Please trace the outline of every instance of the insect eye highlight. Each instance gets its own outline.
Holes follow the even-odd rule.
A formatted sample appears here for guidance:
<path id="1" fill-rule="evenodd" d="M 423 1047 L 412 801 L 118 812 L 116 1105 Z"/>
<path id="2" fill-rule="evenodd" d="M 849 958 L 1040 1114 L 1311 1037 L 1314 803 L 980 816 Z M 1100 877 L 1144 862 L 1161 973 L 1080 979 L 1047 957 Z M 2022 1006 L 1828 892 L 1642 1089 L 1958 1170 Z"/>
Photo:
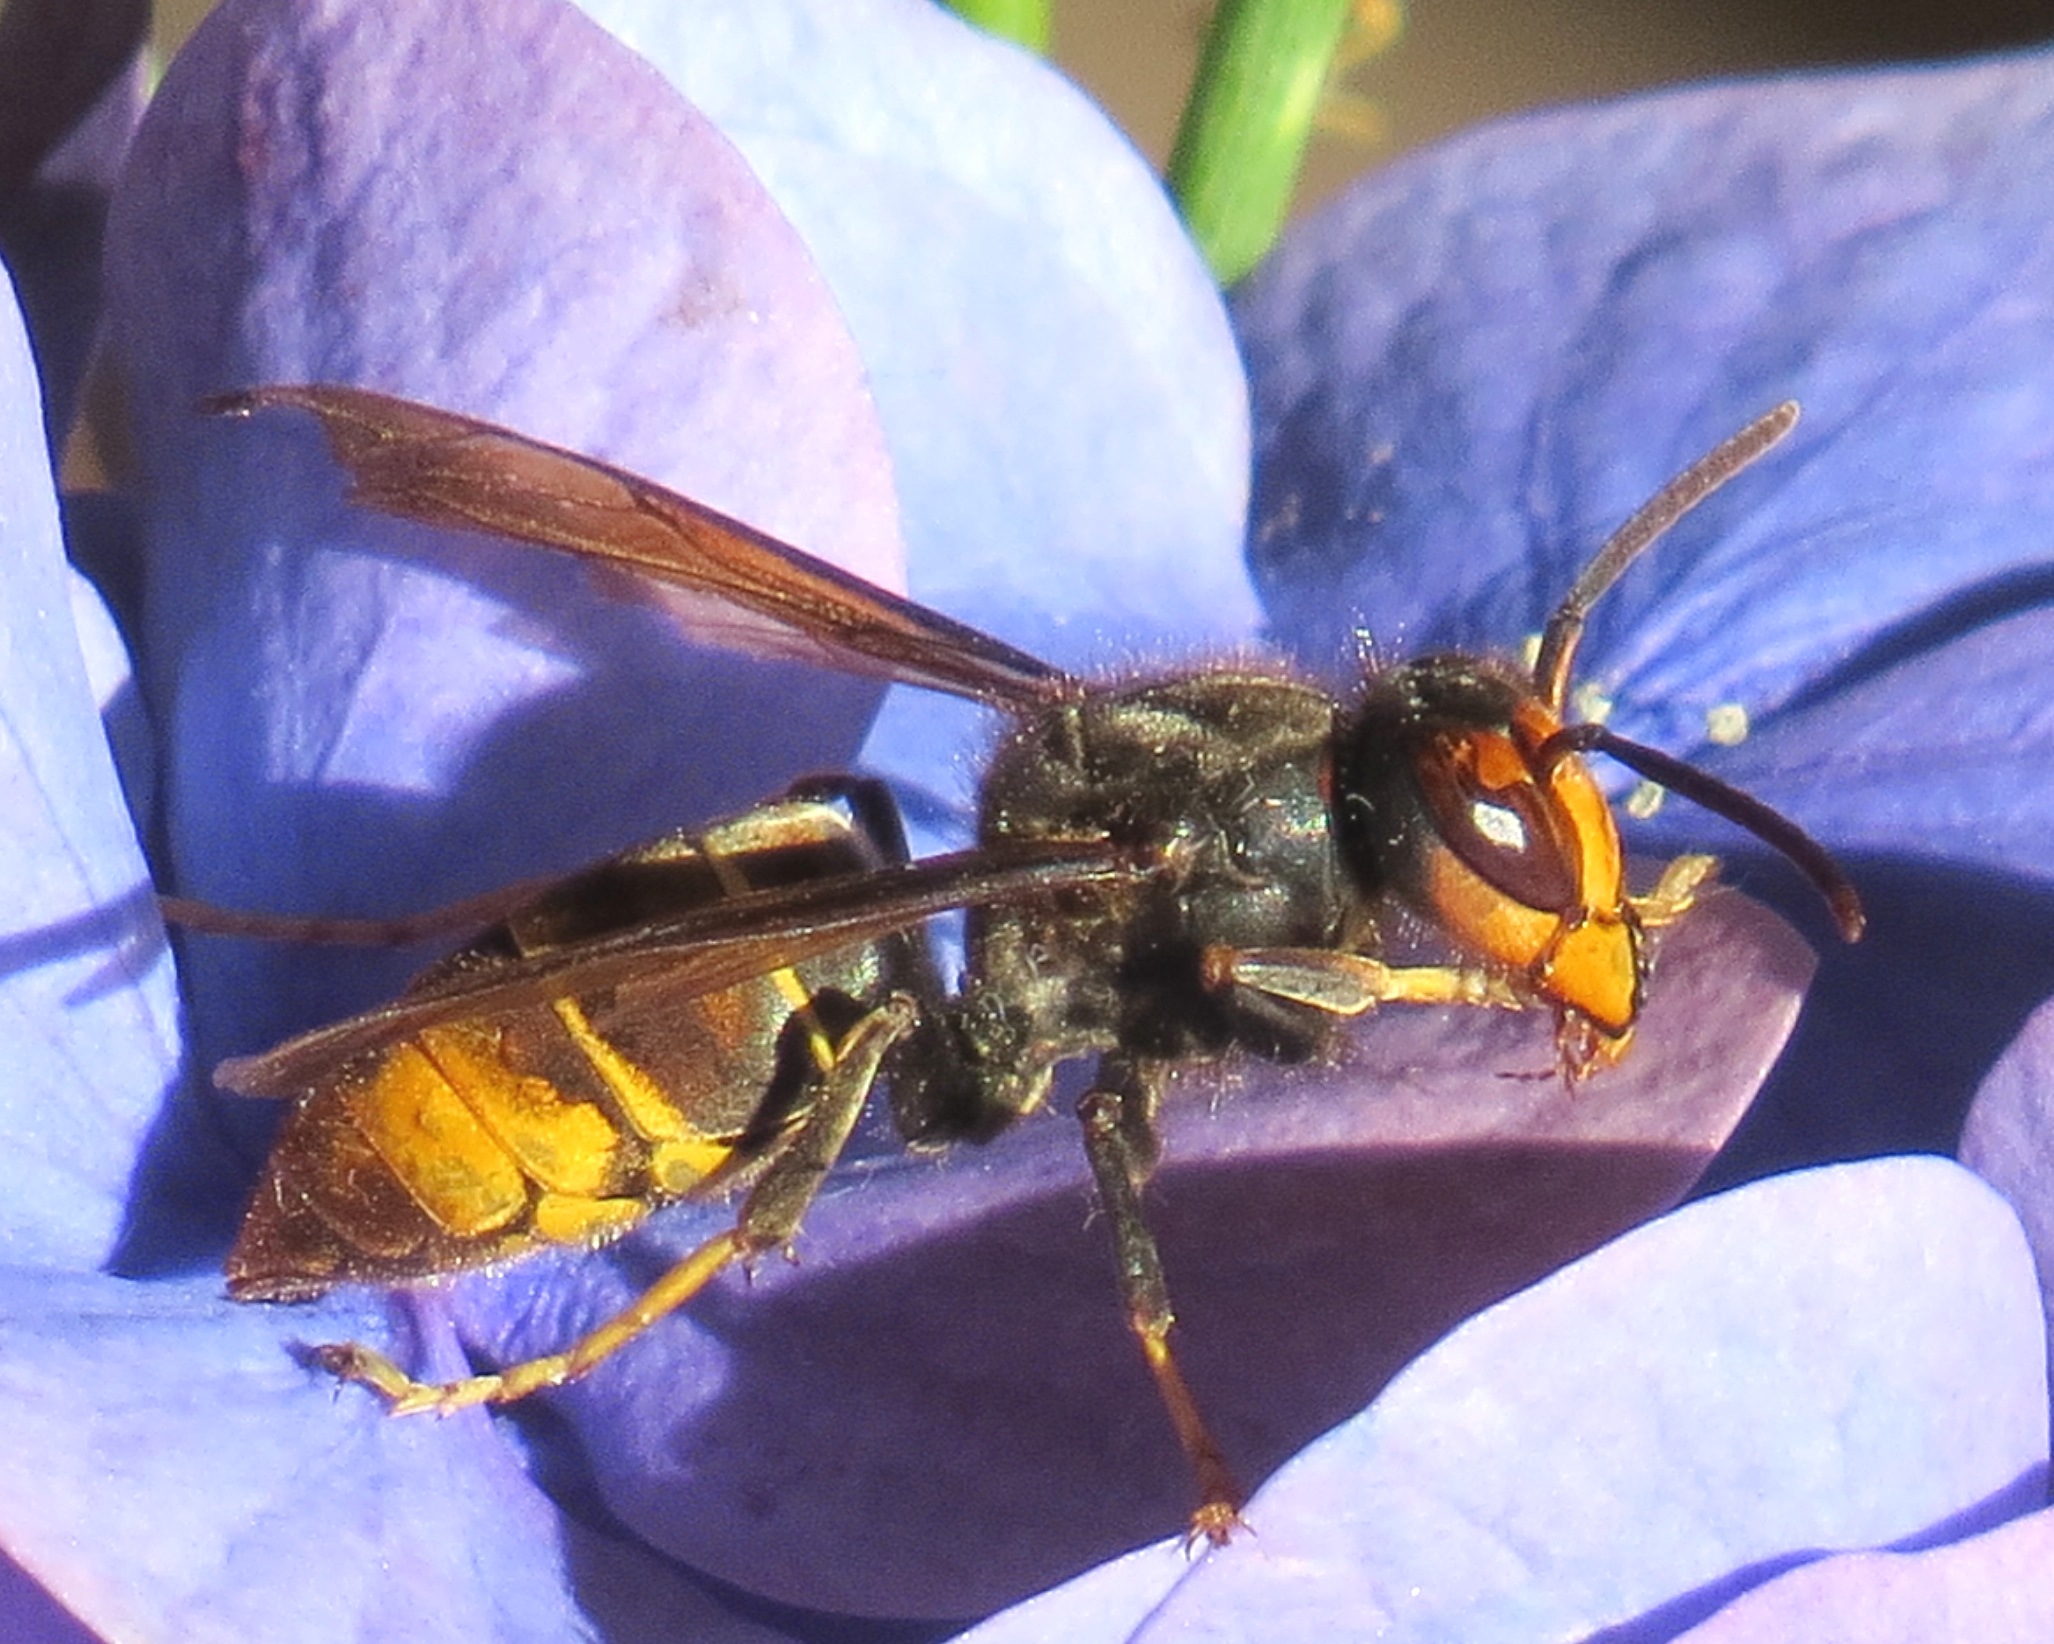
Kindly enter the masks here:
<path id="1" fill-rule="evenodd" d="M 1496 730 L 1445 731 L 1418 746 L 1413 772 L 1440 840 L 1487 883 L 1528 908 L 1565 913 L 1581 905 L 1575 855 L 1566 820 L 1516 744 Z"/>
<path id="2" fill-rule="evenodd" d="M 1469 820 L 1475 832 L 1497 848 L 1516 853 L 1526 851 L 1529 835 L 1525 824 L 1516 810 L 1493 801 L 1479 799 L 1470 803 Z"/>

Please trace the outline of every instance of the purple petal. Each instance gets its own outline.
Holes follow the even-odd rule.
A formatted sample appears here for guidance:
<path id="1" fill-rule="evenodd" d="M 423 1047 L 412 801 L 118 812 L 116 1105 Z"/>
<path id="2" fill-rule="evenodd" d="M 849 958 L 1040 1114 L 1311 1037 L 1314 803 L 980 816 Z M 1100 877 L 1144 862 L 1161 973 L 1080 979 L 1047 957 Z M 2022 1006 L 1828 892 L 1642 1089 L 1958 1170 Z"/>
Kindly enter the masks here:
<path id="1" fill-rule="evenodd" d="M 740 1616 L 687 1571 L 634 1541 L 588 1528 L 572 1515 L 561 1519 L 562 1540 L 576 1573 L 579 1601 L 599 1637 L 611 1644 L 667 1644 L 680 1639 L 696 1644 L 783 1644 L 793 1638 L 838 1638 L 831 1619 L 826 1627 L 807 1628 L 802 1617 L 792 1633 Z"/>
<path id="2" fill-rule="evenodd" d="M 1665 1637 L 1772 1570 L 1828 1549 L 1952 1536 L 2045 1498 L 2046 1387 L 2031 1260 L 2009 1211 L 1968 1174 L 1935 1159 L 1898 1159 L 1789 1175 L 1700 1203 L 1641 1230 L 1467 1325 L 1399 1379 L 1367 1415 L 1303 1454 L 1250 1504 L 1260 1536 L 1206 1559 L 1133 1636 L 1333 1637 L 1345 1632 L 1399 1638 Z"/>
<path id="3" fill-rule="evenodd" d="M 1008 1608 L 957 1637 L 957 1644 L 1040 1644 L 1053 1639 L 1075 1640 L 1079 1644 L 1130 1637 L 1190 1568 L 1192 1555 L 1177 1538 L 1141 1547 Z"/>
<path id="4" fill-rule="evenodd" d="M 0 907 L 0 1031 L 9 1047 L 10 1076 L 0 1093 L 8 1145 L 0 1151 L 0 1234 L 16 1264 L 92 1267 L 109 1259 L 127 1212 L 139 1150 L 178 1065 L 175 985 L 170 958 L 89 685 L 62 546 L 34 371 L 11 293 L 0 285 L 0 608 L 0 796 L 11 857 Z M 101 629 L 95 655 L 109 662 Z"/>
<path id="5" fill-rule="evenodd" d="M 808 1219 L 795 1268 L 766 1262 L 750 1282 L 725 1282 L 552 1402 L 574 1423 L 613 1512 L 656 1545 L 723 1580 L 807 1608 L 886 1615 L 964 1615 L 991 1609 L 1182 1522 L 1192 1504 L 1190 1479 L 1121 1320 L 1074 1128 L 1043 1118 L 950 1162 L 880 1158 L 846 1170 Z M 1354 1408 L 1452 1323 L 1678 1200 L 1739 1117 L 1792 1019 L 1809 958 L 1789 930 L 1738 898 L 1719 899 L 1669 934 L 1652 1004 L 1628 1064 L 1572 1091 L 1559 1083 L 1546 1022 L 1443 1011 L 1392 1012 L 1356 1035 L 1339 1067 L 1188 1082 L 1165 1115 L 1166 1164 L 1149 1191 L 1178 1307 L 1182 1361 L 1234 1463 L 1256 1479 Z M 456 1287 L 464 1328 L 497 1361 L 560 1348 L 719 1224 L 719 1212 L 681 1212 L 615 1251 Z"/>
<path id="6" fill-rule="evenodd" d="M 686 818 L 752 801 L 799 772 L 847 760 L 876 695 L 871 686 L 685 648 L 668 620 L 561 558 L 419 531 L 346 509 L 305 419 L 223 425 L 195 414 L 201 393 L 262 380 L 353 380 L 496 419 L 640 470 L 886 582 L 896 578 L 896 518 L 888 468 L 854 349 L 801 246 L 726 142 L 637 58 L 557 0 L 400 7 L 232 0 L 193 38 L 153 104 L 114 214 L 111 263 L 119 334 L 133 380 L 152 519 L 149 685 L 165 716 L 167 825 L 179 883 L 191 893 L 262 910 L 420 908 L 647 837 Z M 196 1022 L 209 1053 L 263 1042 L 337 1007 L 335 965 L 241 952 L 198 956 Z M 359 966 L 352 1003 L 391 989 L 403 966 Z"/>
<path id="7" fill-rule="evenodd" d="M 337 1422 L 333 1386 L 289 1357 L 288 1342 L 361 1334 L 369 1321 L 362 1305 L 294 1311 L 240 1307 L 219 1298 L 217 1282 L 137 1284 L 100 1276 L 27 1275 L 0 1270 L 0 1536 L 17 1562 L 75 1615 L 107 1638 L 175 1641 L 276 1637 L 284 1626 L 296 1640 L 548 1641 L 583 1635 L 558 1517 L 487 1420 Z"/>
<path id="8" fill-rule="evenodd" d="M 1819 1560 L 1757 1589 L 1685 1636 L 1688 1644 L 1752 1644 L 1801 1638 L 1813 1644 L 1914 1644 L 1937 1639 L 2024 1640 L 2047 1637 L 2054 1628 L 2054 1602 L 2047 1593 L 2046 1572 L 2054 1551 L 2054 1512 L 2041 1512 L 1948 1547 L 1912 1554 L 1866 1553 Z"/>
<path id="9" fill-rule="evenodd" d="M 0 1557 L 0 1613 L 6 1616 L 14 1644 L 100 1644 L 100 1640 L 51 1597 L 40 1584 L 13 1562 Z"/>
<path id="10" fill-rule="evenodd" d="M 1152 173 L 1103 113 L 1048 67 L 921 0 L 587 0 L 587 8 L 651 58 L 739 144 L 819 259 L 869 364 L 905 504 L 911 588 L 918 598 L 1063 664 L 1088 670 L 1216 652 L 1251 635 L 1257 618 L 1242 559 L 1248 440 L 1245 380 L 1217 291 Z M 991 734 L 961 703 L 899 691 L 866 744 L 865 765 L 950 813 L 949 843 L 965 843 L 970 811 L 963 758 Z"/>

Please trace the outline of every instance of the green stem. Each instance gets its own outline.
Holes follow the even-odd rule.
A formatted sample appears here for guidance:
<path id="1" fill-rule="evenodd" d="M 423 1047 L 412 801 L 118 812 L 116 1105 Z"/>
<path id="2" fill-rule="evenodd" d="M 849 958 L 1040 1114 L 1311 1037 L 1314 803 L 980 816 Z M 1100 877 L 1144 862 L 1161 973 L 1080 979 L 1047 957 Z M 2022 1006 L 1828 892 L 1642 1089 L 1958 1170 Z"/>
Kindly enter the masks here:
<path id="1" fill-rule="evenodd" d="M 1168 182 L 1194 238 L 1222 285 L 1231 284 L 1264 256 L 1283 222 L 1330 67 L 1349 15 L 1349 0 L 1220 0 L 1168 168 Z"/>
<path id="2" fill-rule="evenodd" d="M 1052 0 L 945 0 L 951 9 L 968 21 L 993 34 L 1009 40 L 1041 55 L 1046 55 L 1050 41 Z"/>

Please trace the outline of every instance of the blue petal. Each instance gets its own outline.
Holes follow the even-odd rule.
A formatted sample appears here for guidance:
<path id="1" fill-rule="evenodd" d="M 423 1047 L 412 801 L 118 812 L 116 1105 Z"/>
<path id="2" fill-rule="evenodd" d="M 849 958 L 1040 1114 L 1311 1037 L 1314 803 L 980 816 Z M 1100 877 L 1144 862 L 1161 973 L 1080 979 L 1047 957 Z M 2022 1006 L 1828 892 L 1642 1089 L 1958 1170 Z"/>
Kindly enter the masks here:
<path id="1" fill-rule="evenodd" d="M 9 1047 L 9 1077 L 0 1091 L 7 1145 L 0 1149 L 0 1233 L 14 1262 L 90 1268 L 110 1258 L 122 1228 L 139 1154 L 179 1064 L 175 985 L 169 953 L 98 715 L 74 618 L 74 594 L 63 556 L 36 381 L 12 292 L 0 282 L 0 678 L 0 799 L 11 856 L 0 906 L 0 1033 Z M 111 664 L 105 628 L 96 627 L 95 655 Z"/>
<path id="2" fill-rule="evenodd" d="M 2029 1253 L 2003 1204 L 1955 1166 L 1905 1158 L 1791 1175 L 1700 1203 L 1639 1231 L 1465 1326 L 1400 1377 L 1367 1414 L 1305 1452 L 1250 1503 L 1262 1536 L 1208 1557 L 1132 1635 L 1528 1639 L 1538 1636 L 1663 1638 L 1774 1572 L 1830 1548 L 1951 1540 L 2045 1498 L 2046 1386 Z"/>
<path id="3" fill-rule="evenodd" d="M 2054 998 L 2035 1010 L 1979 1087 L 1963 1128 L 1958 1157 L 2006 1197 L 2022 1221 L 2042 1272 L 2042 1312 L 2054 1321 Z M 2049 1358 L 2054 1361 L 2054 1322 L 2049 1323 Z"/>
<path id="4" fill-rule="evenodd" d="M 1683 465 L 1780 399 L 1803 401 L 1806 418 L 1790 442 L 1667 542 L 1598 609 L 1585 675 L 1604 689 L 1625 732 L 1681 749 L 1703 742 L 1708 710 L 1737 702 L 1760 724 L 1902 623 L 2048 562 L 2040 527 L 2054 494 L 2041 452 L 2054 427 L 2054 379 L 2038 368 L 2054 342 L 2054 311 L 2036 297 L 2054 273 L 2054 233 L 2040 188 L 2054 144 L 2054 98 L 2043 53 L 1957 67 L 1728 85 L 1534 117 L 1487 129 L 1372 177 L 1297 233 L 1236 300 L 1261 426 L 1255 542 L 1280 631 L 1310 656 L 1339 655 L 1355 619 L 1418 644 L 1506 643 L 1535 628 L 1599 539 Z"/>
<path id="5" fill-rule="evenodd" d="M 2027 1009 L 2054 988 L 2054 947 L 2044 937 L 2054 910 L 2045 843 L 2054 832 L 2054 712 L 2047 709 L 2047 666 L 2054 653 L 2054 609 L 1991 618 L 1794 709 L 1716 763 L 1722 775 L 1810 825 L 1840 848 L 1870 908 L 1871 934 L 1861 947 L 1826 966 L 1779 1084 L 1756 1120 L 1746 1159 L 1730 1161 L 1734 1170 L 1756 1170 L 1767 1162 L 1873 1151 L 1951 1149 L 1970 1096 Z M 1682 843 L 1689 807 L 1675 806 L 1657 835 Z"/>
<path id="6" fill-rule="evenodd" d="M 1792 708 L 1718 761 L 1719 774 L 1775 805 L 1803 812 L 1810 826 L 1845 851 L 1897 852 L 2042 877 L 2047 871 L 2046 841 L 2054 836 L 2054 782 L 2039 775 L 2054 765 L 2054 707 L 2047 698 L 2047 664 L 2054 655 L 2054 606 L 1994 617 Z"/>

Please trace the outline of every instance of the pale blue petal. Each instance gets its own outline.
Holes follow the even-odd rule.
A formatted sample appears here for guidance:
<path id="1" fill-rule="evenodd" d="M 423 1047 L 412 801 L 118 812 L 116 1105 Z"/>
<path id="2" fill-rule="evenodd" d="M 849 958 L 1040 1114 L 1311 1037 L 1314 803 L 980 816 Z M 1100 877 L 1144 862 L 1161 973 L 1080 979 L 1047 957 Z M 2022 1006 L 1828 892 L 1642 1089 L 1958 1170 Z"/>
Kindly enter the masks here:
<path id="1" fill-rule="evenodd" d="M 587 0 L 587 9 L 647 54 L 735 140 L 809 243 L 857 337 L 876 393 L 905 503 L 912 590 L 921 599 L 1066 665 L 1094 671 L 1215 652 L 1252 634 L 1256 614 L 1241 559 L 1248 444 L 1245 380 L 1216 289 L 1152 173 L 1106 116 L 1050 67 L 961 23 L 928 0 Z M 868 760 L 886 773 L 954 799 L 981 738 L 960 711 L 900 693 L 869 746 Z"/>
<path id="2" fill-rule="evenodd" d="M 10 1076 L 0 1091 L 7 1145 L 0 1149 L 0 1240 L 11 1263 L 92 1267 L 111 1256 L 128 1212 L 132 1177 L 150 1125 L 177 1074 L 179 1038 L 173 967 L 90 686 L 63 552 L 34 372 L 11 292 L 0 280 L 0 745 L 0 793 L 11 857 L 0 898 L 0 1039 L 8 1045 Z M 93 649 L 104 670 L 116 665 L 105 628 L 95 627 Z"/>
<path id="3" fill-rule="evenodd" d="M 564 1644 L 593 1636 L 575 1602 L 559 1518 L 488 1421 L 339 1421 L 333 1384 L 295 1363 L 288 1344 L 362 1332 L 370 1318 L 361 1303 L 298 1311 L 237 1306 L 220 1297 L 215 1281 L 146 1283 L 0 1269 L 0 1533 L 17 1562 L 102 1637 L 176 1644 L 230 1644 L 265 1637 L 324 1644 L 383 1638 L 470 1644 Z"/>
<path id="4" fill-rule="evenodd" d="M 1793 1174 L 1702 1202 L 1636 1232 L 1464 1327 L 1398 1379 L 1369 1413 L 1303 1454 L 1250 1503 L 1262 1535 L 1209 1557 L 1133 1636 L 1327 1639 L 1347 1630 L 1392 1639 L 1663 1638 L 1779 1569 L 1829 1549 L 1952 1539 L 2045 1498 L 2047 1431 L 2046 1382 L 2029 1252 L 2003 1203 L 1956 1166 L 1929 1159 L 1899 1159 Z"/>

